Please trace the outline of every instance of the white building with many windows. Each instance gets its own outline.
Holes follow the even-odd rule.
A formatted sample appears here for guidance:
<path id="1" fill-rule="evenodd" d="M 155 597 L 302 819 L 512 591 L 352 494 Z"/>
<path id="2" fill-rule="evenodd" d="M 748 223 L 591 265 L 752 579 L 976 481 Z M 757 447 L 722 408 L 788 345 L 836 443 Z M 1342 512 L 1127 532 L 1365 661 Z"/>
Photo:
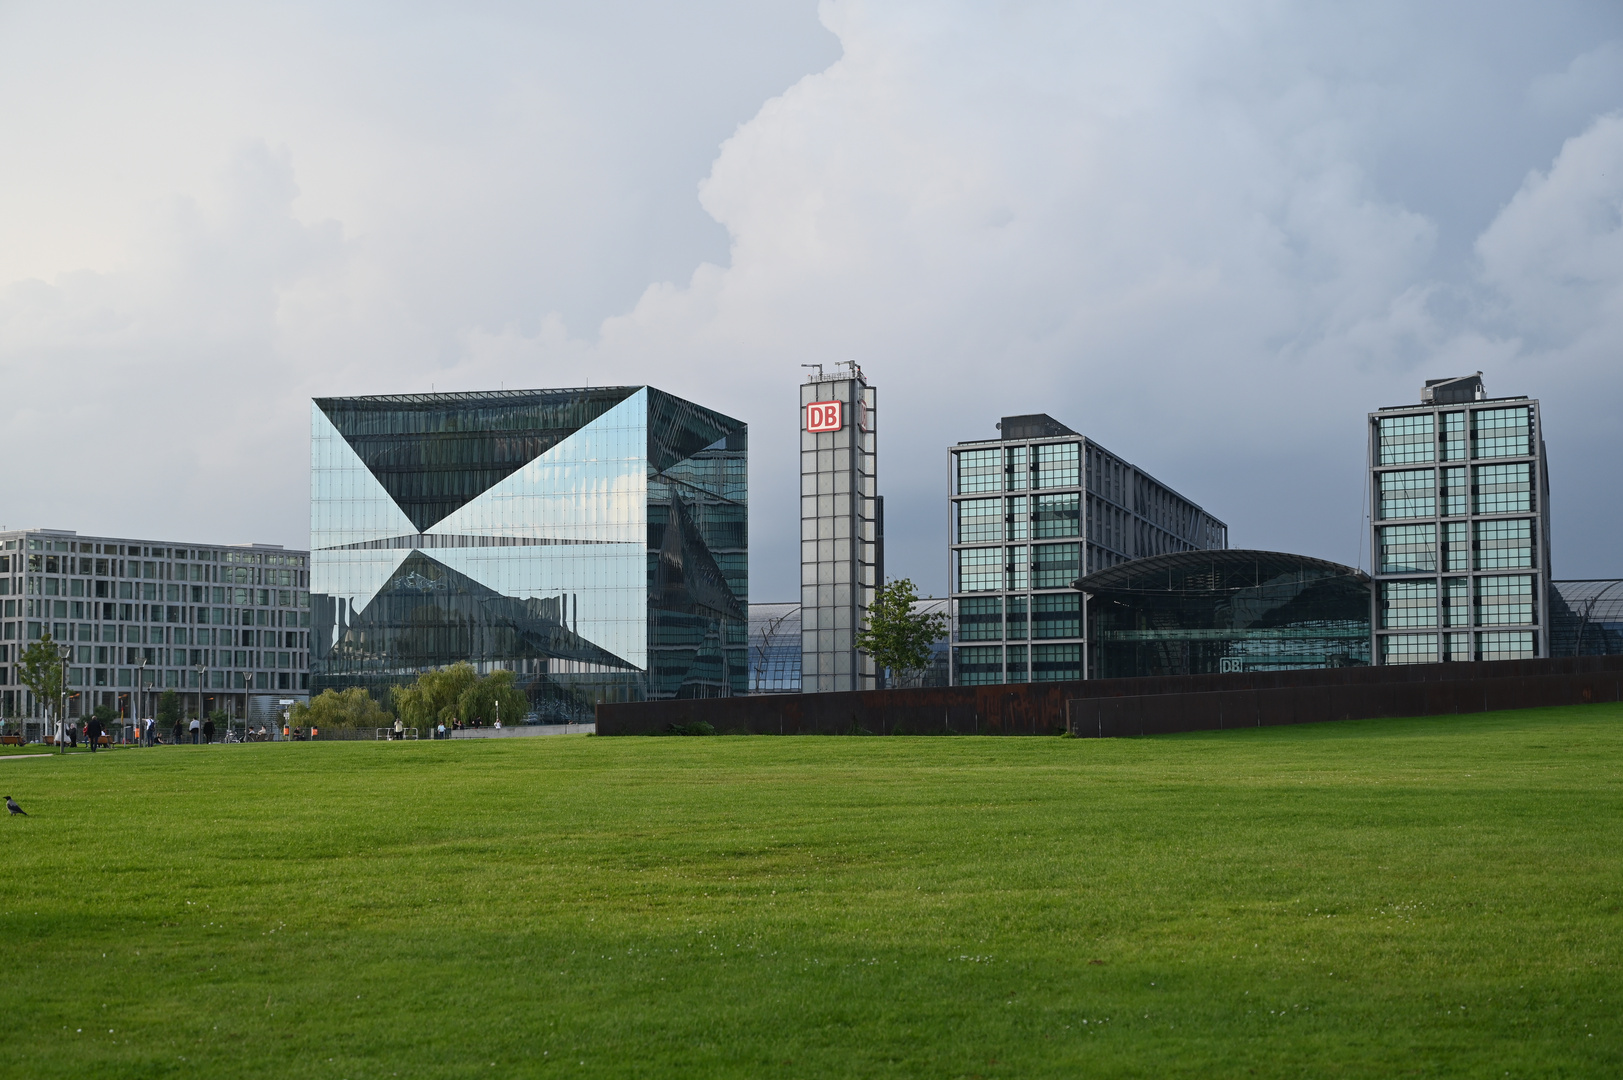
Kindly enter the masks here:
<path id="1" fill-rule="evenodd" d="M 1550 656 L 1550 531 L 1548 479 L 1538 401 L 1523 397 L 1487 398 L 1480 374 L 1426 382 L 1419 404 L 1383 408 L 1369 414 L 1374 570 L 1374 663 L 1426 663 L 1442 661 L 1511 659 Z"/>
<path id="2" fill-rule="evenodd" d="M 269 720 L 280 713 L 280 701 L 308 696 L 309 553 L 260 544 L 235 546 L 80 536 L 73 531 L 30 529 L 0 532 L 0 715 L 9 718 L 38 718 L 43 710 L 16 675 L 20 652 L 47 635 L 74 650 L 67 666 L 68 716 L 85 716 L 101 704 L 114 708 L 123 719 L 152 714 L 152 693 L 176 689 L 186 713 L 225 711 L 237 717 Z"/>

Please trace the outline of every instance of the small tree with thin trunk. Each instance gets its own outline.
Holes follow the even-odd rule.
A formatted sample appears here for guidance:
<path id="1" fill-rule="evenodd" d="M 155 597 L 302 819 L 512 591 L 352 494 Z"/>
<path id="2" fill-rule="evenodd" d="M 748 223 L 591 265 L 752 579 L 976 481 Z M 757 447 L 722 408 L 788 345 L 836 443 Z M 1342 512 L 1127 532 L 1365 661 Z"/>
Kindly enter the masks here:
<path id="1" fill-rule="evenodd" d="M 930 660 L 932 644 L 946 633 L 947 618 L 944 614 L 915 612 L 913 608 L 917 600 L 916 588 L 910 579 L 902 578 L 879 587 L 868 611 L 868 625 L 857 634 L 857 647 L 870 657 L 881 670 L 889 669 L 897 678 L 926 667 Z"/>
<path id="2" fill-rule="evenodd" d="M 54 719 L 59 706 L 60 696 L 63 686 L 63 668 L 57 645 L 47 632 L 41 639 L 28 646 L 20 655 L 17 670 L 18 680 L 30 689 L 36 701 L 42 704 Z"/>

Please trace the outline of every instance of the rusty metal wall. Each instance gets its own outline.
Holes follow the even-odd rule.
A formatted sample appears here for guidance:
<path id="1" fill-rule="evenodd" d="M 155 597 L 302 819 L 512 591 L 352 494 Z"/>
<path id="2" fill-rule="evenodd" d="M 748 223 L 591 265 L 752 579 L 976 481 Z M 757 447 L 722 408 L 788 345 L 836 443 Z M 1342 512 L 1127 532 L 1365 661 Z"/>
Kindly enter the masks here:
<path id="1" fill-rule="evenodd" d="M 1070 727 L 1076 735 L 1097 737 L 1390 716 L 1409 716 L 1623 700 L 1623 656 L 1584 657 L 1082 681 L 600 704 L 595 711 L 599 735 L 657 734 L 702 720 L 724 733 L 781 734 L 1058 734 Z"/>

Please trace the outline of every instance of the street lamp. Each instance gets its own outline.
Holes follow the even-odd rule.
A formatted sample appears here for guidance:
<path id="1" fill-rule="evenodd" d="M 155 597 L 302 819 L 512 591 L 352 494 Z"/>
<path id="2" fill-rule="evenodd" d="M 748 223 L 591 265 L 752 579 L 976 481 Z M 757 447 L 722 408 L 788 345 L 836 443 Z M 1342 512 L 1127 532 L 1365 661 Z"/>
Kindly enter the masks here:
<path id="1" fill-rule="evenodd" d="M 195 667 L 198 674 L 198 714 L 200 725 L 204 722 L 203 687 L 205 681 L 206 667 L 204 664 L 200 663 Z"/>
<path id="2" fill-rule="evenodd" d="M 248 691 L 252 685 L 252 671 L 243 671 L 242 676 L 244 681 L 243 714 L 245 725 L 245 731 L 249 721 L 250 714 L 249 705 L 249 696 Z"/>
<path id="3" fill-rule="evenodd" d="M 137 688 L 135 697 L 137 714 L 144 713 L 145 697 L 145 685 L 144 673 L 148 662 L 144 654 L 139 662 L 137 673 Z M 138 714 L 136 721 L 141 727 L 142 734 L 146 734 L 148 730 L 143 723 L 144 718 Z"/>
<path id="4" fill-rule="evenodd" d="M 65 718 L 66 702 L 67 668 L 73 652 L 73 645 L 59 643 L 58 648 L 60 677 L 59 681 L 57 711 L 57 741 L 59 753 L 63 753 L 63 738 L 66 732 Z"/>

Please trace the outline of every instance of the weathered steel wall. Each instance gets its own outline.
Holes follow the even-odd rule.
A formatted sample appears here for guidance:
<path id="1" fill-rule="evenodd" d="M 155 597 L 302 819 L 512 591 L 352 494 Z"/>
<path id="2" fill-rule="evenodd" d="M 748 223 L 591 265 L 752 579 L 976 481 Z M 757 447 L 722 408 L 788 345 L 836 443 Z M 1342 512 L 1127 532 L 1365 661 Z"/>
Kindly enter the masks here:
<path id="1" fill-rule="evenodd" d="M 703 720 L 722 732 L 762 734 L 1058 734 L 1070 728 L 1080 736 L 1112 736 L 1391 716 L 1411 716 L 1623 700 L 1623 657 L 1612 656 L 1372 667 L 813 694 L 795 694 L 597 705 L 596 716 L 599 735 L 655 734 Z"/>

